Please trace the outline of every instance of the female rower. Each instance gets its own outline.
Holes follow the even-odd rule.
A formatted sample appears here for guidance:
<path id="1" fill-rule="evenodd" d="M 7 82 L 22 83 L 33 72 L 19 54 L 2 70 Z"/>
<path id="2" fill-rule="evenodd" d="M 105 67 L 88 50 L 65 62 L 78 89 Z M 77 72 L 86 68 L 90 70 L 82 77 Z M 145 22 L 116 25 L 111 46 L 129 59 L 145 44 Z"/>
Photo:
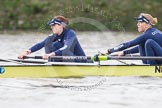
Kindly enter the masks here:
<path id="1" fill-rule="evenodd" d="M 49 57 L 54 56 L 85 56 L 85 54 L 78 40 L 74 31 L 65 27 L 69 24 L 69 20 L 63 16 L 57 16 L 52 19 L 52 20 L 48 22 L 48 25 L 51 26 L 51 27 L 53 34 L 50 35 L 45 39 L 43 41 L 36 44 L 18 56 L 19 59 L 23 59 L 23 57 L 29 54 L 39 50 L 44 47 L 45 49 L 45 55 L 41 56 L 43 57 L 43 59 L 47 60 Z"/>
<path id="2" fill-rule="evenodd" d="M 116 51 L 118 56 L 123 56 L 127 54 L 141 53 L 139 54 L 142 56 L 162 56 L 162 32 L 156 28 L 153 28 L 153 26 L 157 24 L 157 18 L 153 18 L 150 14 L 145 13 L 141 13 L 137 18 L 134 18 L 138 21 L 137 25 L 138 29 L 139 32 L 143 33 L 136 38 L 132 40 L 125 43 L 123 43 L 113 48 L 107 50 L 107 53 L 110 54 Z M 142 60 L 144 64 L 156 65 L 157 64 L 162 64 L 162 61 L 160 60 Z M 134 47 L 130 49 L 129 49 L 126 48 L 131 48 L 129 47 Z M 127 50 L 126 50 L 124 49 L 128 49 Z"/>

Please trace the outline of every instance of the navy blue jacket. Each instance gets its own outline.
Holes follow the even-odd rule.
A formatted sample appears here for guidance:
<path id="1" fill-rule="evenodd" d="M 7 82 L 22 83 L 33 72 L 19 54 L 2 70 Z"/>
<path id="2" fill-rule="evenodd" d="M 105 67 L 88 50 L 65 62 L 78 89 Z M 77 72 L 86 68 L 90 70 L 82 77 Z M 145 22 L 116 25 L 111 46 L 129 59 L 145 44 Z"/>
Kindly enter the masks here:
<path id="1" fill-rule="evenodd" d="M 58 41 L 62 43 L 63 45 L 63 47 L 58 49 L 59 50 L 54 51 L 57 57 L 58 56 L 62 56 L 62 52 L 65 50 L 71 50 L 71 47 L 74 47 L 73 50 L 72 50 L 75 56 L 85 56 L 85 54 L 82 48 L 81 47 L 81 46 L 78 40 L 74 31 L 69 29 L 64 29 L 61 35 L 54 35 L 53 33 L 52 37 L 53 35 L 54 37 L 53 42 Z M 47 37 L 46 39 L 41 42 L 36 44 L 30 48 L 31 52 L 34 52 L 41 49 L 41 48 L 45 47 L 46 43 L 46 40 L 50 37 L 51 37 L 51 35 Z"/>
<path id="2" fill-rule="evenodd" d="M 137 53 L 139 52 L 138 47 L 138 45 L 145 45 L 145 42 L 149 39 L 151 39 L 155 41 L 162 47 L 162 32 L 159 30 L 155 28 L 150 28 L 148 29 L 144 32 L 144 33 L 140 35 L 136 38 L 128 42 L 124 43 L 121 44 L 113 48 L 109 49 L 110 53 L 111 53 L 124 50 L 124 55 L 125 54 L 130 54 Z M 126 49 L 132 47 L 134 48 L 129 49 L 127 50 L 124 49 Z M 134 47 L 133 46 L 136 46 Z"/>

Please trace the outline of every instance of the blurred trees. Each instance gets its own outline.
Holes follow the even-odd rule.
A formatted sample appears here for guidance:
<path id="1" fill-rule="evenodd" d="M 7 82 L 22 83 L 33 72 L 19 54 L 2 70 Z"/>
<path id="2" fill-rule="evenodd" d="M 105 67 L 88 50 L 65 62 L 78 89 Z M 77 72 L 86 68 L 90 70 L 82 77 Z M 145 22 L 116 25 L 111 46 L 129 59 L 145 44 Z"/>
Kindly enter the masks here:
<path id="1" fill-rule="evenodd" d="M 106 0 L 1 0 L 0 3 L 0 30 L 39 30 L 43 30 L 47 29 L 46 24 L 48 20 L 57 15 L 63 15 L 69 18 L 69 19 L 73 19 L 73 21 L 80 17 L 84 18 L 88 18 L 90 22 L 91 21 L 90 19 L 97 22 L 96 24 L 100 23 L 107 27 L 109 30 L 113 30 L 118 31 L 122 29 L 126 30 L 127 31 L 135 31 L 136 29 L 136 23 L 137 22 L 132 19 L 137 16 L 142 12 L 150 13 L 154 16 L 158 17 L 159 21 L 157 27 L 162 30 L 162 25 L 160 19 L 162 19 L 162 6 L 161 8 L 162 3 L 161 0 Z M 98 30 L 97 25 L 93 25 L 87 21 L 86 23 L 82 22 L 83 21 L 79 21 L 77 22 L 73 22 L 68 26 L 73 29 L 82 31 L 87 30 Z"/>

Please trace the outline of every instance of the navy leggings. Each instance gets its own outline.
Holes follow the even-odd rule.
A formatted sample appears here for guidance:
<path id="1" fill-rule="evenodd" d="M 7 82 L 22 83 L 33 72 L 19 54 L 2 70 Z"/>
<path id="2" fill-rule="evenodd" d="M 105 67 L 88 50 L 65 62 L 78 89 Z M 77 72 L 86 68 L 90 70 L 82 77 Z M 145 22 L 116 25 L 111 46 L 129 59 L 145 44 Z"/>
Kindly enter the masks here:
<path id="1" fill-rule="evenodd" d="M 162 56 L 162 48 L 158 43 L 151 39 L 149 39 L 145 42 L 144 46 L 143 44 L 141 45 L 139 45 L 139 51 L 141 56 Z M 162 60 L 142 60 L 144 64 L 156 65 L 157 64 L 162 64 Z"/>
<path id="2" fill-rule="evenodd" d="M 63 48 L 64 45 L 62 45 L 64 44 L 58 41 L 56 41 L 51 43 L 49 44 L 51 45 L 45 46 L 45 53 L 47 54 L 55 51 L 61 48 Z M 63 50 L 61 55 L 59 56 L 72 56 L 75 54 L 73 52 L 67 49 L 66 51 L 66 49 L 64 50 Z"/>
<path id="3" fill-rule="evenodd" d="M 53 42 L 47 43 L 49 44 L 45 46 L 45 53 L 48 54 L 57 50 L 61 48 L 62 46 L 63 48 L 63 44 L 61 42 L 57 41 Z M 53 62 L 62 62 L 62 60 L 58 59 L 60 60 L 53 59 L 49 59 L 48 61 Z M 59 55 L 62 56 L 64 54 Z"/>

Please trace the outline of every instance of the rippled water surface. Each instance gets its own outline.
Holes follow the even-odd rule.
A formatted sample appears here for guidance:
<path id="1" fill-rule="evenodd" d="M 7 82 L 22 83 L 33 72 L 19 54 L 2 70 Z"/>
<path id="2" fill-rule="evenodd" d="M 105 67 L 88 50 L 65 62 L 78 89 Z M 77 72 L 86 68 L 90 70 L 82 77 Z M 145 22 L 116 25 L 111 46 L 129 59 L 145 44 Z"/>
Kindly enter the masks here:
<path id="1" fill-rule="evenodd" d="M 56 78 L 37 78 L 33 79 L 27 78 L 24 79 L 20 78 L 0 78 L 0 107 L 7 108 L 55 108 L 81 108 L 85 107 L 90 108 L 90 107 L 97 108 L 143 108 L 160 108 L 162 105 L 162 78 L 156 77 L 85 77 L 83 78 L 70 78 L 66 79 Z M 100 51 L 105 52 L 106 49 L 114 46 L 122 42 L 132 39 L 135 35 L 126 33 L 102 32 L 103 33 L 97 32 L 77 32 L 78 38 L 87 55 L 93 55 Z M 22 33 L 18 34 L 0 34 L 0 39 L 1 43 L 0 50 L 1 48 L 0 58 L 16 58 L 18 54 L 28 48 L 35 43 L 40 41 L 45 38 L 47 34 L 35 33 Z M 31 54 L 34 55 L 40 55 L 44 54 L 43 48 L 41 51 Z"/>

